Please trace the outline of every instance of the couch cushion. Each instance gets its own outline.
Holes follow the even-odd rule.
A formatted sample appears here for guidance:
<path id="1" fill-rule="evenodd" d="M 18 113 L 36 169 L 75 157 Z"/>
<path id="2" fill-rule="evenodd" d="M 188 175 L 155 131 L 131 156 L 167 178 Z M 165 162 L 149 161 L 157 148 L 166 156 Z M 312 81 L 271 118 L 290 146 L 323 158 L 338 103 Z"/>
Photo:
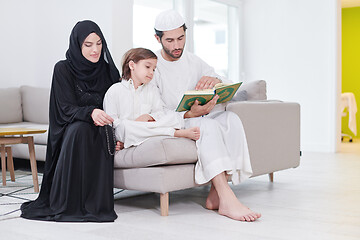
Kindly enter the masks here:
<path id="1" fill-rule="evenodd" d="M 239 89 L 233 97 L 231 101 L 231 102 L 236 101 L 246 101 L 248 99 L 247 92 L 246 90 L 242 90 L 241 85 Z"/>
<path id="2" fill-rule="evenodd" d="M 138 146 L 134 147 L 127 148 L 117 152 L 115 156 L 115 160 L 114 165 L 115 168 L 135 168 L 153 166 L 159 165 L 176 164 L 195 163 L 197 160 L 197 151 L 195 141 L 189 139 L 183 138 L 171 138 L 163 136 L 158 137 L 154 137 L 149 139 Z"/>
<path id="3" fill-rule="evenodd" d="M 199 185 L 195 183 L 194 171 L 195 165 L 193 164 L 179 164 L 181 165 L 162 166 L 158 166 L 142 168 L 122 169 L 114 169 L 114 187 L 122 189 L 127 189 L 132 190 L 152 192 L 163 193 L 194 187 Z"/>
<path id="4" fill-rule="evenodd" d="M 24 128 L 41 129 L 48 130 L 48 125 L 46 124 L 41 124 L 26 122 L 22 122 L 18 123 L 14 123 L 4 124 L 0 124 L 0 128 Z M 45 145 L 47 144 L 48 131 L 44 132 L 46 133 L 38 134 L 32 134 L 34 138 L 34 144 Z"/>
<path id="5" fill-rule="evenodd" d="M 233 101 L 244 101 L 265 100 L 267 99 L 266 90 L 266 81 L 262 80 L 255 80 L 257 81 L 244 82 L 240 87 L 238 91 L 234 96 L 232 100 Z"/>
<path id="6" fill-rule="evenodd" d="M 9 123 L 22 122 L 23 120 L 22 108 L 21 103 L 21 98 L 20 89 L 18 88 L 2 88 L 4 89 L 0 89 L 0 123 Z"/>
<path id="7" fill-rule="evenodd" d="M 13 153 L 13 157 L 16 158 L 29 159 L 29 152 L 28 145 L 26 144 L 13 144 L 15 145 L 11 145 L 12 153 Z M 46 159 L 46 150 L 47 146 L 45 145 L 34 144 L 35 152 L 35 157 L 37 161 L 45 161 Z"/>
<path id="8" fill-rule="evenodd" d="M 23 109 L 24 121 L 28 122 L 41 123 L 45 124 L 49 123 L 49 100 L 50 90 L 46 88 L 42 88 L 26 86 L 21 86 L 22 103 Z"/>

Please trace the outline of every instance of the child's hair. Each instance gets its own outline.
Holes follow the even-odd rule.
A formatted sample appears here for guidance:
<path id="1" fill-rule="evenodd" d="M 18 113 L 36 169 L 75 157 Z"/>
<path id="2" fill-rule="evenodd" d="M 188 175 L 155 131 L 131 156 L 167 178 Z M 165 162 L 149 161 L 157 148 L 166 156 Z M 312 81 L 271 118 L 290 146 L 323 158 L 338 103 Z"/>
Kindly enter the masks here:
<path id="1" fill-rule="evenodd" d="M 144 48 L 134 48 L 129 50 L 124 54 L 124 55 L 122 63 L 122 79 L 128 80 L 131 78 L 131 74 L 129 66 L 129 62 L 132 61 L 135 63 L 136 63 L 141 60 L 148 59 L 157 59 L 157 56 L 151 50 Z"/>

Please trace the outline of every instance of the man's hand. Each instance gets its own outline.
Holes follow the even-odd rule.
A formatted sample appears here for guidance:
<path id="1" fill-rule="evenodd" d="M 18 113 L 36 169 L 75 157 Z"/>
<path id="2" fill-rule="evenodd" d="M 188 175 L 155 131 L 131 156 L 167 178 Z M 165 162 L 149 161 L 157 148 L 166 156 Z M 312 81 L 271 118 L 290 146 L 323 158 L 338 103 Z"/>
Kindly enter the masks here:
<path id="1" fill-rule="evenodd" d="M 113 122 L 115 120 L 112 118 L 102 110 L 100 109 L 94 109 L 91 115 L 91 116 L 93 120 L 95 125 L 98 126 L 104 126 Z"/>
<path id="2" fill-rule="evenodd" d="M 196 86 L 195 85 L 195 90 L 209 89 L 214 87 L 217 83 L 221 83 L 221 80 L 217 78 L 213 77 L 205 76 L 203 76 L 198 82 Z"/>
<path id="3" fill-rule="evenodd" d="M 204 105 L 199 105 L 199 103 L 197 99 L 193 105 L 192 105 L 191 109 L 184 114 L 184 118 L 188 118 L 197 117 L 208 114 L 215 106 L 218 99 L 219 99 L 219 95 L 215 95 L 214 98 Z"/>
<path id="4" fill-rule="evenodd" d="M 116 151 L 120 151 L 120 150 L 124 149 L 124 143 L 119 141 L 116 142 L 116 148 L 115 146 Z"/>
<path id="5" fill-rule="evenodd" d="M 135 119 L 135 121 L 147 122 L 151 122 L 156 120 L 151 116 L 148 114 L 144 114 Z"/>

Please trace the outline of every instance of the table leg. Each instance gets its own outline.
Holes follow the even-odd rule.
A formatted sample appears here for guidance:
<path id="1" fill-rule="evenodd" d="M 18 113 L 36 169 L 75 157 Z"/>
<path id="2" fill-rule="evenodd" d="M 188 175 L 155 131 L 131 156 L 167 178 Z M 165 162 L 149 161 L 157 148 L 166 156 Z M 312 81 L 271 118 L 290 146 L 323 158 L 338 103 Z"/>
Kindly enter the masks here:
<path id="1" fill-rule="evenodd" d="M 0 145 L 1 154 L 1 158 L 2 174 L 2 185 L 5 186 L 6 186 L 6 160 L 5 145 L 3 144 Z"/>
<path id="2" fill-rule="evenodd" d="M 11 179 L 12 182 L 16 182 L 15 181 L 14 164 L 13 163 L 12 150 L 10 146 L 8 146 L 6 147 L 7 159 L 7 169 L 9 170 Z"/>
<path id="3" fill-rule="evenodd" d="M 30 160 L 32 175 L 33 179 L 34 189 L 35 192 L 39 192 L 38 176 L 37 173 L 37 167 L 35 155 L 34 144 L 33 138 L 34 137 L 30 136 L 28 138 L 27 136 L 27 141 L 29 150 Z"/>

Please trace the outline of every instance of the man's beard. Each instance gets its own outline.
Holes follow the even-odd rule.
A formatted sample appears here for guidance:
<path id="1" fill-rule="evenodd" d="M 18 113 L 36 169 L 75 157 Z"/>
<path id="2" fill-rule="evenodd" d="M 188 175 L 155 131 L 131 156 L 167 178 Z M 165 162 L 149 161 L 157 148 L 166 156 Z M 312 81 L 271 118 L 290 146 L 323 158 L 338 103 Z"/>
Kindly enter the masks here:
<path id="1" fill-rule="evenodd" d="M 174 59 L 178 59 L 182 56 L 183 52 L 183 48 L 172 50 L 175 51 L 180 50 L 181 52 L 179 56 L 176 56 L 171 53 L 169 49 L 165 48 L 163 44 L 162 43 L 162 47 L 164 51 L 164 52 L 172 58 Z"/>

